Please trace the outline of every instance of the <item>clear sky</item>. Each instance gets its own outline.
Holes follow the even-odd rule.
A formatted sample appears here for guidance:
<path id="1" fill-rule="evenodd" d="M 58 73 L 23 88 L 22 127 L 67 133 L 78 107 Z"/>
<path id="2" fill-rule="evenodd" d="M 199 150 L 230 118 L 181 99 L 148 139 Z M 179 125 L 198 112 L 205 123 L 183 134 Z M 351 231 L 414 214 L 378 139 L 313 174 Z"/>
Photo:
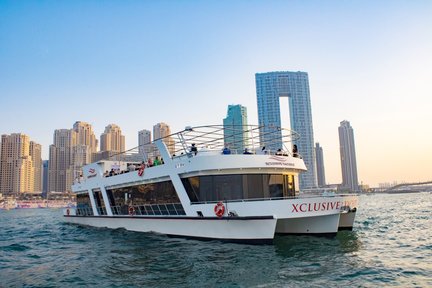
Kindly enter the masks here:
<path id="1" fill-rule="evenodd" d="M 315 143 L 319 142 L 323 148 L 327 183 L 341 183 L 338 129 L 341 120 L 348 120 L 354 128 L 359 181 L 374 186 L 384 182 L 432 180 L 432 1 L 174 1 L 0 1 L 0 134 L 24 133 L 43 146 L 43 158 L 47 160 L 55 129 L 71 128 L 76 120 L 92 123 L 97 139 L 109 123 L 121 126 L 128 148 L 137 146 L 137 130 L 150 129 L 158 122 L 167 122 L 175 132 L 189 125 L 221 124 L 230 103 L 247 106 L 250 124 L 257 124 L 255 73 L 274 71 L 306 71 L 309 75 Z"/>

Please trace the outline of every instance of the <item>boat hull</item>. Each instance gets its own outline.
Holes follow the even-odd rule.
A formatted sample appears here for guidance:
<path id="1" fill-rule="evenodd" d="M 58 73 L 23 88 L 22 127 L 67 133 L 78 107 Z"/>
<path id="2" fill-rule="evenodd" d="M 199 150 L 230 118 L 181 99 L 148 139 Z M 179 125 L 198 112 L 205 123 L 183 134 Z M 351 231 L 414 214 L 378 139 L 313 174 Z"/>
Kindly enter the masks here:
<path id="1" fill-rule="evenodd" d="M 339 222 L 339 214 L 334 214 L 332 215 L 325 215 L 309 217 L 297 218 L 292 218 L 278 219 L 276 227 L 276 233 L 279 234 L 307 235 L 320 236 L 334 236 L 337 234 Z"/>
<path id="2" fill-rule="evenodd" d="M 340 219 L 338 227 L 339 232 L 340 231 L 345 230 L 352 231 L 353 229 L 354 222 L 356 213 L 356 211 L 348 211 L 350 212 L 340 214 Z"/>
<path id="3" fill-rule="evenodd" d="M 277 219 L 275 219 L 271 216 L 263 217 L 237 217 L 233 218 L 229 217 L 218 218 L 214 217 L 150 217 L 128 216 L 86 216 L 64 215 L 65 222 L 96 227 L 104 227 L 114 229 L 123 228 L 127 230 L 139 232 L 151 232 L 180 237 L 203 239 L 212 239 L 230 242 L 265 244 L 271 244 L 274 237 Z"/>

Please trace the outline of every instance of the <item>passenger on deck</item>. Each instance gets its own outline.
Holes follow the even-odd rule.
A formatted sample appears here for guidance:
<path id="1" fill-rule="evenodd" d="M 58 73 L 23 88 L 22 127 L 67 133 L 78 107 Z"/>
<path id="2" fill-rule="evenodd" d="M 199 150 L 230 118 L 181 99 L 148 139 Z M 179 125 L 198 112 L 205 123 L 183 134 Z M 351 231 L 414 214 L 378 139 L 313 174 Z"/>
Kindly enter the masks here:
<path id="1" fill-rule="evenodd" d="M 153 162 L 153 166 L 156 166 L 161 165 L 161 161 L 159 160 L 159 156 L 156 156 L 155 160 Z"/>
<path id="2" fill-rule="evenodd" d="M 112 168 L 110 172 L 109 171 L 109 176 L 114 176 L 115 174 L 115 172 L 113 168 Z"/>
<path id="3" fill-rule="evenodd" d="M 281 156 L 283 155 L 283 153 L 281 149 L 278 149 L 276 153 L 276 155 Z"/>
<path id="4" fill-rule="evenodd" d="M 134 164 L 130 164 L 128 167 L 128 170 L 131 172 L 136 170 L 136 166 Z"/>
<path id="5" fill-rule="evenodd" d="M 231 154 L 231 150 L 227 147 L 224 147 L 223 151 L 221 152 L 225 155 Z"/>
<path id="6" fill-rule="evenodd" d="M 153 167 L 153 162 L 150 157 L 147 162 L 147 167 Z"/>
<path id="7" fill-rule="evenodd" d="M 197 148 L 194 143 L 191 145 L 190 152 L 193 153 L 195 154 L 193 155 L 197 155 Z"/>
<path id="8" fill-rule="evenodd" d="M 297 146 L 295 143 L 293 146 L 292 153 L 293 157 L 299 157 L 298 152 Z"/>
<path id="9" fill-rule="evenodd" d="M 246 149 L 245 147 L 243 154 L 249 154 L 247 155 L 252 154 L 247 147 Z"/>

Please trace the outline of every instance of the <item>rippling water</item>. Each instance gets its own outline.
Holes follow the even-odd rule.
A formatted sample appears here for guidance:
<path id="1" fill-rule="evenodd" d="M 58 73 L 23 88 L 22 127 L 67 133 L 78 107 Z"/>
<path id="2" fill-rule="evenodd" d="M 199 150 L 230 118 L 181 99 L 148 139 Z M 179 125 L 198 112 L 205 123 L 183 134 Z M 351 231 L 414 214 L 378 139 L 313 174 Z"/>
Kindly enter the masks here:
<path id="1" fill-rule="evenodd" d="M 292 236 L 277 237 L 274 245 L 257 246 L 222 243 L 215 241 L 205 242 L 172 238 L 152 234 L 84 227 L 62 223 L 61 210 L 31 209 L 0 211 L 0 287 L 71 287 L 75 286 L 98 287 L 292 287 L 373 287 L 381 286 L 416 287 L 432 287 L 432 194 L 426 193 L 408 194 L 362 196 L 353 232 L 340 232 L 335 239 Z"/>

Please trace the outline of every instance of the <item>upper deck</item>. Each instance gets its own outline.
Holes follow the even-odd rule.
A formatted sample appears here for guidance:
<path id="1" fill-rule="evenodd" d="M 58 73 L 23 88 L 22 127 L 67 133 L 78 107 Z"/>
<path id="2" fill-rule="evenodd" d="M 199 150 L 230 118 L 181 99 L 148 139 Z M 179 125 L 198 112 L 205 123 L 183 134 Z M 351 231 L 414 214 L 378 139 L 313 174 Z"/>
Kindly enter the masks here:
<path id="1" fill-rule="evenodd" d="M 199 175 L 253 174 L 290 173 L 296 174 L 306 170 L 304 163 L 297 151 L 293 153 L 293 141 L 300 137 L 295 132 L 278 127 L 250 126 L 233 126 L 226 128 L 220 125 L 188 127 L 184 130 L 139 146 L 125 152 L 113 155 L 108 159 L 89 164 L 83 167 L 83 177 L 76 180 L 72 188 L 74 192 L 90 189 L 99 185 L 116 187 L 129 185 L 133 183 L 143 183 L 151 181 L 163 181 L 175 174 L 182 178 Z M 143 165 L 145 172 L 140 173 L 139 169 Z"/>

